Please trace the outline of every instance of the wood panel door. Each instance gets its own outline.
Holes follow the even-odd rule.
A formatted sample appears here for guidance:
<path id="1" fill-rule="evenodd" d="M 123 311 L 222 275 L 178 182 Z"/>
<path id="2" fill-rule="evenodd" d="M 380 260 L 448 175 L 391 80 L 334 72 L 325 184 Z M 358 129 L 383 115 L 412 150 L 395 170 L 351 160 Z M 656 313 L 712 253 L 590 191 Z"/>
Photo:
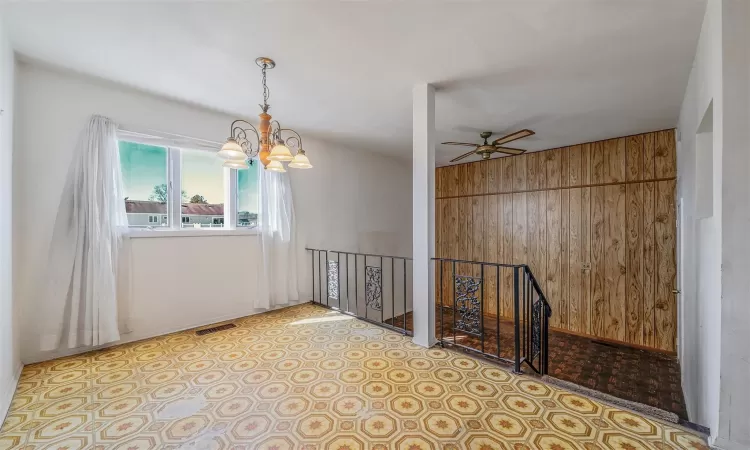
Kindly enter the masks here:
<path id="1" fill-rule="evenodd" d="M 563 239 L 567 240 L 568 256 L 564 262 L 567 267 L 568 277 L 568 297 L 568 330 L 576 333 L 591 334 L 590 323 L 591 309 L 590 305 L 591 289 L 591 275 L 590 264 L 591 260 L 590 241 L 591 237 L 589 233 L 591 226 L 590 203 L 590 188 L 577 188 L 568 190 L 569 196 L 568 233 L 563 235 Z"/>
<path id="2" fill-rule="evenodd" d="M 605 308 L 603 320 L 604 324 L 604 337 L 619 341 L 625 341 L 625 292 L 626 288 L 625 279 L 626 270 L 625 261 L 626 250 L 625 233 L 626 229 L 625 214 L 625 198 L 626 186 L 623 184 L 604 186 L 604 285 L 603 289 Z"/>

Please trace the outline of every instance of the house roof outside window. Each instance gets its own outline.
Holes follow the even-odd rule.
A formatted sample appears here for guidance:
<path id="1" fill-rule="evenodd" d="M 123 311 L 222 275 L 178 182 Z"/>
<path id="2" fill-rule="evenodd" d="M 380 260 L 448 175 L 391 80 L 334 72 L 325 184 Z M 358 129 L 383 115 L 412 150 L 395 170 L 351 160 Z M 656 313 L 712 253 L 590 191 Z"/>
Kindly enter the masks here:
<path id="1" fill-rule="evenodd" d="M 126 213 L 161 214 L 167 214 L 167 207 L 166 203 L 154 201 L 129 200 L 125 200 Z M 224 204 L 209 204 L 187 203 L 182 203 L 182 215 L 224 216 Z"/>

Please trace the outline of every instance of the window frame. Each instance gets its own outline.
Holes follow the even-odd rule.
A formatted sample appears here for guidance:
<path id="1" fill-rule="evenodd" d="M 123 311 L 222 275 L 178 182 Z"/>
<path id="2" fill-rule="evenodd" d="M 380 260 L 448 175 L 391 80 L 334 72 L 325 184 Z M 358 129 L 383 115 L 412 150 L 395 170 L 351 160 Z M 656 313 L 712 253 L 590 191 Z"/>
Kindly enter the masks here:
<path id="1" fill-rule="evenodd" d="M 128 225 L 126 233 L 132 237 L 185 236 L 246 235 L 254 235 L 259 234 L 259 227 L 238 226 L 237 221 L 238 190 L 237 177 L 237 169 L 223 167 L 224 203 L 223 227 L 183 228 L 181 204 L 182 206 L 182 151 L 205 151 L 207 150 L 194 149 L 149 143 L 147 144 L 167 149 L 167 226 L 154 226 L 149 222 L 149 226 Z M 117 141 L 138 143 L 137 140 L 124 138 Z M 157 218 L 164 215 L 158 214 Z"/>

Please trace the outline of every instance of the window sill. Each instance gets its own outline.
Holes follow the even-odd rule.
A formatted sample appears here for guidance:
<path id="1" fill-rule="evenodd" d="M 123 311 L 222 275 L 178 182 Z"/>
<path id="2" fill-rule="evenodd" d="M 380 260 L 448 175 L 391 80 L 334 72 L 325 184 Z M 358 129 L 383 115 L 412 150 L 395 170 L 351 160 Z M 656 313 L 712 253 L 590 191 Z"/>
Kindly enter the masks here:
<path id="1" fill-rule="evenodd" d="M 156 229 L 134 228 L 130 228 L 126 231 L 125 235 L 131 238 L 154 238 L 177 237 L 195 237 L 218 236 L 231 236 L 242 235 L 247 236 L 258 235 L 260 231 L 256 228 L 248 229 L 237 228 L 239 229 L 198 228 L 188 229 Z"/>

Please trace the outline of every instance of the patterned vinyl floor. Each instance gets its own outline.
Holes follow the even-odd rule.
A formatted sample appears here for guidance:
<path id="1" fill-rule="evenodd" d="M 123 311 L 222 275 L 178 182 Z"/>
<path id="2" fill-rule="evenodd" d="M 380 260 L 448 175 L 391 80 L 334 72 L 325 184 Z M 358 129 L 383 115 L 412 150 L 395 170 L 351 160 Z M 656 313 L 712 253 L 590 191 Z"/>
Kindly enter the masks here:
<path id="1" fill-rule="evenodd" d="M 707 449 L 703 440 L 692 433 L 640 417 L 543 384 L 460 354 L 436 348 L 427 350 L 412 344 L 409 338 L 309 304 L 236 320 L 237 328 L 200 337 L 188 331 L 26 367 L 0 435 L 0 449 L 116 449 L 129 450 L 164 449 L 326 449 L 337 450 L 380 449 L 565 450 Z"/>

